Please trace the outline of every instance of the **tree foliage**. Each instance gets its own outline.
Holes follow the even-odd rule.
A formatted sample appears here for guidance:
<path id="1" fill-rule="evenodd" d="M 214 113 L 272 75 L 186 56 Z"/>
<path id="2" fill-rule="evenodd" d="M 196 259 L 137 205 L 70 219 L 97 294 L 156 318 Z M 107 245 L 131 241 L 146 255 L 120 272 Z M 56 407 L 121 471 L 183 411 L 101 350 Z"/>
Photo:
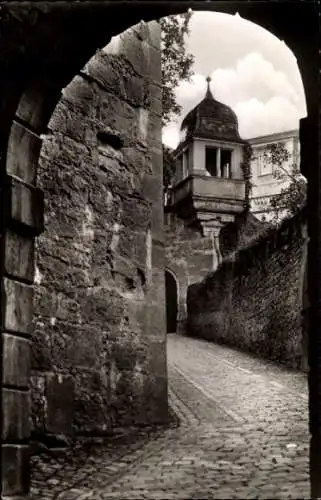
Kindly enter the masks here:
<path id="1" fill-rule="evenodd" d="M 162 36 L 161 37 L 161 54 L 162 76 L 162 86 L 163 126 L 167 125 L 173 118 L 181 112 L 181 106 L 177 103 L 175 93 L 177 87 L 181 81 L 189 81 L 193 73 L 192 68 L 194 61 L 194 56 L 186 52 L 186 41 L 185 37 L 189 34 L 189 24 L 192 14 L 192 10 L 188 12 L 180 15 L 164 17 L 160 20 Z"/>
<path id="2" fill-rule="evenodd" d="M 245 182 L 245 193 L 244 208 L 249 211 L 250 205 L 250 196 L 252 189 L 252 184 L 251 180 L 252 176 L 251 165 L 251 160 L 253 156 L 253 151 L 252 147 L 250 143 L 246 143 L 243 149 L 243 157 L 241 163 L 241 168 Z"/>
<path id="3" fill-rule="evenodd" d="M 175 172 L 175 162 L 172 155 L 173 151 L 167 146 L 163 144 L 163 183 L 165 190 L 168 188 L 171 183 L 171 181 Z"/>
<path id="4" fill-rule="evenodd" d="M 290 217 L 296 214 L 306 204 L 307 188 L 307 183 L 305 178 L 301 175 L 297 158 L 292 158 L 290 153 L 282 142 L 273 144 L 269 145 L 264 153 L 264 160 L 268 163 L 272 164 L 273 168 L 273 174 L 276 179 L 283 181 L 288 181 L 285 187 L 282 188 L 279 194 L 273 196 L 271 200 L 271 207 L 275 213 L 272 222 L 279 223 L 282 216 Z M 289 162 L 292 161 L 287 168 L 284 167 L 285 163 Z"/>

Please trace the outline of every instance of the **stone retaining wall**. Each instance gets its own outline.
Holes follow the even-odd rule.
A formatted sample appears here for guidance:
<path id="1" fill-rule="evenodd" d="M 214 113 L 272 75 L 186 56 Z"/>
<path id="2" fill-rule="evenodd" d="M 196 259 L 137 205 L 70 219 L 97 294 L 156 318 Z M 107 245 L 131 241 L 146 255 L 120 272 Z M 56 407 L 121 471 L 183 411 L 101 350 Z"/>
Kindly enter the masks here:
<path id="1" fill-rule="evenodd" d="M 217 271 L 208 275 L 202 282 L 189 286 L 187 299 L 189 334 L 205 338 L 212 341 L 224 343 L 288 365 L 294 368 L 305 368 L 307 354 L 306 337 L 302 328 L 303 287 L 306 261 L 307 242 L 305 214 L 302 212 L 292 219 L 285 221 L 277 231 L 272 229 L 251 246 L 236 253 L 222 262 Z"/>

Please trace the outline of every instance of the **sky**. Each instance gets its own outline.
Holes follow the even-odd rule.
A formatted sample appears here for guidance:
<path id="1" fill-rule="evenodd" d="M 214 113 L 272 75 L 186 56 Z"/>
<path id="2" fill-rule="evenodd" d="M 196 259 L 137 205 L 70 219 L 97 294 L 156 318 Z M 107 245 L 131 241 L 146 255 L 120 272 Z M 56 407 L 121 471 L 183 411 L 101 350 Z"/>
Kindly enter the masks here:
<path id="1" fill-rule="evenodd" d="M 182 113 L 176 120 L 163 129 L 163 142 L 174 149 L 179 141 L 179 129 L 184 116 L 203 99 L 207 88 L 206 77 L 211 76 L 211 90 L 214 97 L 232 108 L 238 116 L 240 136 L 245 139 L 299 128 L 299 119 L 306 116 L 305 96 L 300 74 L 295 57 L 285 43 L 263 28 L 236 15 L 210 12 L 194 12 L 190 22 L 190 35 L 186 39 L 186 47 L 188 52 L 194 55 L 195 61 L 193 68 L 194 74 L 190 82 L 182 82 L 176 90 L 177 101 L 182 107 Z"/>

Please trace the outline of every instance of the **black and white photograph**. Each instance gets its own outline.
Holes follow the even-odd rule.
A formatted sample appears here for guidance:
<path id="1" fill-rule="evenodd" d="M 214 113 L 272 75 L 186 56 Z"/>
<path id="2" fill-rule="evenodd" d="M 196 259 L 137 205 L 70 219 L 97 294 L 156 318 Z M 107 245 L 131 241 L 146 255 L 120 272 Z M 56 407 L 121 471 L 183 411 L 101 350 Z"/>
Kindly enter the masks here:
<path id="1" fill-rule="evenodd" d="M 0 183 L 1 361 L 2 386 L 1 407 L 1 500 L 130 500 L 321 499 L 321 277 L 320 64 L 319 30 L 321 11 L 320 1 L 203 0 L 99 0 L 0 1 Z"/>

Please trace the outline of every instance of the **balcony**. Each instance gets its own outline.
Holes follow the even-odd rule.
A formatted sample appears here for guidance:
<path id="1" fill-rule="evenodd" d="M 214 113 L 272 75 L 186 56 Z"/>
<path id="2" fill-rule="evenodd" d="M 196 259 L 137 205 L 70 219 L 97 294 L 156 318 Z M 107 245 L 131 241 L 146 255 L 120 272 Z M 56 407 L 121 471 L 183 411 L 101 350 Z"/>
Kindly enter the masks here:
<path id="1" fill-rule="evenodd" d="M 214 211 L 217 204 L 243 206 L 243 202 L 245 198 L 245 181 L 238 179 L 212 177 L 204 175 L 193 174 L 176 185 L 172 189 L 170 205 L 174 206 L 180 204 L 185 200 L 192 198 L 197 204 L 202 203 L 213 205 Z"/>

